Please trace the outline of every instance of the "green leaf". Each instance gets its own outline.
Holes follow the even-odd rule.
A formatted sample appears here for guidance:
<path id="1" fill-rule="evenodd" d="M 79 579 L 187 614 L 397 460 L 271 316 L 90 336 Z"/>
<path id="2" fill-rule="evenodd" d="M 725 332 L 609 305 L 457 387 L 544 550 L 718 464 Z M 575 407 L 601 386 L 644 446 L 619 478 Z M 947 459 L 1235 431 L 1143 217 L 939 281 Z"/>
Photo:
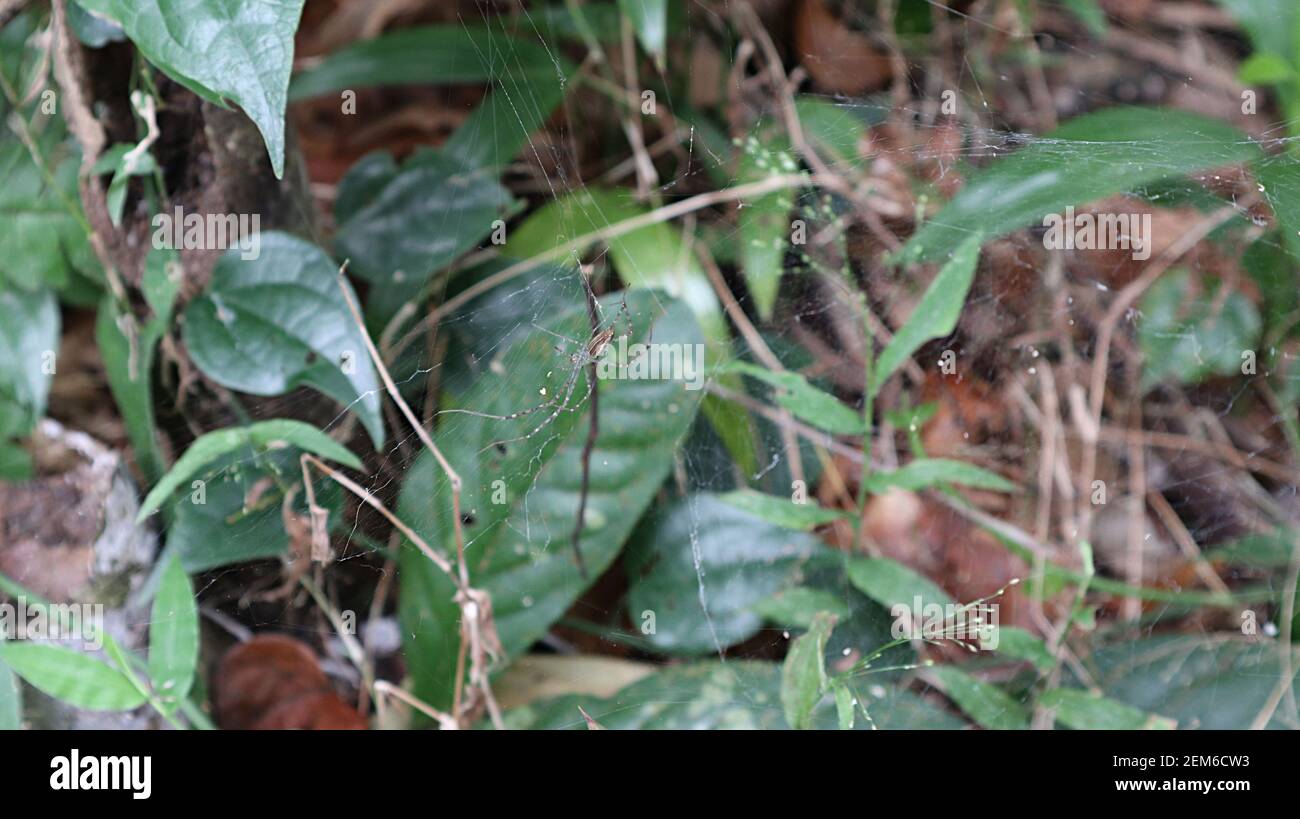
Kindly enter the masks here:
<path id="1" fill-rule="evenodd" d="M 568 404 L 574 412 L 546 410 L 505 421 L 460 414 L 443 414 L 435 441 L 465 481 L 462 500 L 471 581 L 491 594 L 499 633 L 507 654 L 517 655 L 542 635 L 616 558 L 621 546 L 671 470 L 674 449 L 691 425 L 702 393 L 673 380 L 601 380 L 599 434 L 591 459 L 591 483 L 581 548 L 589 576 L 580 577 L 570 547 L 581 481 L 581 456 L 588 426 L 585 416 L 586 369 L 579 371 Z M 409 543 L 401 553 L 403 592 L 400 601 L 409 668 L 419 696 L 439 708 L 448 705 L 453 685 L 460 619 L 450 581 Z M 556 337 L 538 330 L 502 347 L 456 407 L 505 416 L 539 405 L 541 388 L 561 398 L 572 367 L 566 352 L 556 352 Z M 426 451 L 408 471 L 397 508 L 401 518 L 444 554 L 455 554 L 448 482 Z M 606 296 L 602 301 L 605 316 L 618 315 L 625 295 L 634 331 L 627 344 L 652 336 L 654 343 L 702 344 L 698 326 L 684 305 L 655 292 L 635 290 Z M 541 319 L 547 330 L 577 339 L 588 337 L 591 331 L 581 296 L 568 308 Z M 527 435 L 542 426 L 532 438 L 493 446 L 496 442 Z"/>
<path id="2" fill-rule="evenodd" d="M 1265 234 L 1251 244 L 1241 258 L 1241 264 L 1259 288 L 1264 327 L 1268 330 L 1277 330 L 1287 325 L 1289 315 L 1300 307 L 1300 289 L 1296 288 L 1295 259 L 1287 250 L 1288 241 L 1280 230 Z"/>
<path id="3" fill-rule="evenodd" d="M 631 22 L 636 35 L 642 46 L 655 60 L 661 71 L 663 70 L 667 36 L 668 0 L 618 0 L 618 6 Z"/>
<path id="4" fill-rule="evenodd" d="M 855 723 L 855 706 L 853 694 L 845 684 L 839 682 L 833 686 L 833 694 L 836 707 L 838 726 L 840 730 L 852 730 Z"/>
<path id="5" fill-rule="evenodd" d="M 1166 273 L 1152 285 L 1140 302 L 1141 315 L 1138 322 L 1138 339 L 1144 355 L 1143 384 L 1148 387 L 1169 379 L 1192 385 L 1208 376 L 1241 374 L 1244 352 L 1255 349 L 1261 329 L 1261 319 L 1252 302 L 1234 288 L 1221 300 L 1213 288 L 1208 288 L 1193 299 L 1188 298 L 1193 286 L 1191 275 L 1186 269 L 1177 268 Z"/>
<path id="6" fill-rule="evenodd" d="M 1281 677 L 1278 644 L 1271 640 L 1232 638 L 1225 636 L 1169 635 L 1128 641 L 1094 651 L 1092 659 L 1096 669 L 1096 680 L 1106 697 L 1144 712 L 1153 712 L 1177 721 L 1181 727 L 1209 730 L 1242 730 L 1250 728 L 1270 701 Z M 1278 708 L 1267 728 L 1292 728 L 1284 714 L 1285 708 Z M 1300 651 L 1293 647 L 1293 667 L 1300 664 Z M 1300 682 L 1292 679 L 1291 689 L 1300 698 Z"/>
<path id="7" fill-rule="evenodd" d="M 22 693 L 17 676 L 0 655 L 0 731 L 20 730 L 22 726 Z M 4 637 L 0 636 L 1 643 Z"/>
<path id="8" fill-rule="evenodd" d="M 54 294 L 48 289 L 31 292 L 0 287 L 0 439 L 26 435 L 45 411 L 55 354 L 59 347 L 60 331 L 60 315 Z"/>
<path id="9" fill-rule="evenodd" d="M 971 464 L 954 460 L 922 457 L 892 471 L 871 473 L 866 483 L 867 491 L 873 494 L 880 494 L 891 488 L 898 488 L 915 491 L 949 483 L 1002 492 L 1014 492 L 1017 486 L 997 474 Z"/>
<path id="10" fill-rule="evenodd" d="M 1296 22 L 1296 7 L 1292 0 L 1218 0 L 1219 4 L 1242 24 L 1257 49 L 1286 58 L 1292 55 L 1293 38 Z"/>
<path id="11" fill-rule="evenodd" d="M 1245 85 L 1270 85 L 1289 81 L 1295 78 L 1295 70 L 1288 62 L 1278 55 L 1265 52 L 1256 52 L 1239 65 L 1237 74 L 1239 82 Z"/>
<path id="12" fill-rule="evenodd" d="M 899 604 L 912 605 L 914 597 L 920 596 L 924 604 L 935 603 L 944 606 L 955 603 L 946 593 L 931 581 L 898 562 L 887 558 L 860 558 L 850 561 L 848 572 L 851 583 L 873 600 L 888 608 Z"/>
<path id="13" fill-rule="evenodd" d="M 1300 162 L 1288 152 L 1280 155 L 1266 158 L 1255 163 L 1253 168 L 1263 195 L 1275 214 L 1287 249 L 1294 259 L 1300 260 Z M 1294 279 L 1288 282 L 1294 294 Z"/>
<path id="14" fill-rule="evenodd" d="M 1054 658 L 1043 641 L 1026 630 L 1012 626 L 999 626 L 997 652 L 1032 663 L 1039 672 L 1050 671 L 1055 665 Z"/>
<path id="15" fill-rule="evenodd" d="M 147 59 L 177 81 L 209 101 L 222 106 L 233 101 L 251 118 L 263 135 L 277 179 L 283 175 L 285 140 L 285 107 L 294 51 L 294 39 L 305 0 L 279 0 L 275 2 L 229 2 L 225 0 L 191 0 L 181 3 L 164 0 L 76 0 L 88 10 L 117 23 Z"/>
<path id="16" fill-rule="evenodd" d="M 678 230 L 665 222 L 636 229 L 606 242 L 614 268 L 628 287 L 661 288 L 673 297 L 685 301 L 702 325 L 706 339 L 712 344 L 726 344 L 729 339 L 720 304 L 711 284 Z M 539 208 L 511 232 L 503 251 L 504 255 L 525 258 L 551 252 L 584 236 L 605 230 L 618 223 L 646 215 L 650 210 L 634 202 L 630 191 L 608 188 L 589 187 L 566 195 Z M 557 260 L 568 260 L 585 253 L 596 242 L 594 237 L 583 246 L 557 253 Z"/>
<path id="17" fill-rule="evenodd" d="M 35 135 L 35 145 L 53 178 L 52 186 L 33 161 L 29 150 L 18 137 L 0 138 L 0 178 L 5 182 L 0 188 L 0 283 L 7 281 L 24 290 L 35 291 L 47 285 L 61 290 L 99 280 L 99 265 L 87 237 L 87 228 L 83 226 L 78 187 L 80 155 L 74 140 L 69 138 L 62 118 L 55 118 Z"/>
<path id="18" fill-rule="evenodd" d="M 826 690 L 828 682 L 824 662 L 825 645 L 836 622 L 834 615 L 820 613 L 815 618 L 808 631 L 793 642 L 782 666 L 781 700 L 787 724 L 796 729 L 810 728 L 811 715 Z"/>
<path id="19" fill-rule="evenodd" d="M 629 610 L 639 615 L 644 611 L 655 612 L 656 631 L 644 637 L 657 651 L 687 655 L 710 654 L 754 636 L 762 626 L 762 617 L 751 607 L 792 583 L 800 569 L 815 557 L 831 555 L 815 536 L 772 525 L 709 494 L 698 494 L 673 504 L 646 521 L 629 546 L 626 566 L 631 582 L 627 597 Z"/>
<path id="20" fill-rule="evenodd" d="M 198 661 L 199 629 L 197 606 L 190 580 L 178 557 L 172 557 L 164 570 L 153 605 L 150 622 L 150 642 L 148 658 L 149 675 L 156 695 L 170 713 L 188 696 L 193 683 Z"/>
<path id="21" fill-rule="evenodd" d="M 842 510 L 821 508 L 815 501 L 797 502 L 788 498 L 769 495 L 749 489 L 740 489 L 719 496 L 721 500 L 774 526 L 799 531 L 809 531 L 815 528 L 838 520 L 851 519 L 852 515 Z"/>
<path id="22" fill-rule="evenodd" d="M 743 202 L 737 213 L 741 259 L 747 287 L 759 315 L 765 322 L 771 319 L 785 265 L 785 256 L 790 244 L 792 226 L 791 217 L 794 201 L 790 191 L 782 190 Z M 783 142 L 773 137 L 767 145 L 752 136 L 741 153 L 737 176 L 740 183 L 755 183 L 770 176 L 795 172 L 798 167 L 793 154 Z"/>
<path id="23" fill-rule="evenodd" d="M 290 450 L 268 452 L 251 465 L 237 452 L 220 459 L 205 471 L 202 495 L 192 491 L 186 499 L 171 506 L 173 517 L 167 528 L 167 552 L 178 556 L 187 572 L 193 574 L 228 565 L 285 555 L 289 544 L 281 509 L 283 496 L 278 488 L 281 483 L 294 482 L 301 476 L 298 460 Z M 341 520 L 339 509 L 342 489 L 331 481 L 317 481 L 316 502 L 329 511 L 328 527 L 337 527 Z M 301 516 L 309 514 L 305 493 L 299 492 L 294 499 L 294 511 Z M 257 502 L 249 505 L 246 500 L 255 497 Z"/>
<path id="24" fill-rule="evenodd" d="M 0 643 L 0 657 L 29 684 L 50 696 L 85 710 L 130 710 L 144 703 L 147 699 L 122 673 L 99 660 L 73 649 L 57 645 L 5 641 Z"/>
<path id="25" fill-rule="evenodd" d="M 495 172 L 467 167 L 440 152 L 425 151 L 412 157 L 399 169 L 386 154 L 372 155 L 359 164 L 365 181 L 349 182 L 350 175 L 343 180 L 350 193 L 336 204 L 337 249 L 350 263 L 350 270 L 373 284 L 368 311 L 386 320 L 405 302 L 416 297 L 432 275 L 481 242 L 492 230 L 493 224 L 513 201 L 509 193 L 497 183 Z"/>
<path id="26" fill-rule="evenodd" d="M 779 390 L 774 396 L 775 402 L 809 424 L 836 434 L 854 435 L 863 433 L 864 425 L 862 417 L 833 396 L 812 385 L 800 374 L 793 372 L 775 372 L 766 368 L 746 362 L 735 361 L 724 366 L 723 372 L 738 372 L 761 381 Z"/>
<path id="27" fill-rule="evenodd" d="M 564 696 L 507 712 L 506 724 L 518 728 L 587 730 L 578 706 L 610 730 L 789 729 L 783 717 L 783 709 L 779 706 L 781 669 L 777 664 L 751 661 L 716 661 L 669 667 L 625 687 L 612 697 Z M 953 729 L 965 726 L 961 720 L 906 691 L 890 688 L 876 691 L 878 697 L 865 689 L 857 695 L 871 712 L 875 726 L 881 729 Z M 839 720 L 828 708 L 812 714 L 811 724 L 818 728 L 834 728 Z M 859 722 L 858 729 L 872 727 Z"/>
<path id="28" fill-rule="evenodd" d="M 945 694 L 982 727 L 993 730 L 1019 730 L 1029 728 L 1029 717 L 1025 709 L 1000 688 L 977 679 L 952 666 L 940 665 L 928 669 Z"/>
<path id="29" fill-rule="evenodd" d="M 836 594 L 823 589 L 804 587 L 794 587 L 779 592 L 754 604 L 752 610 L 767 620 L 775 622 L 783 626 L 806 629 L 810 627 L 816 615 L 823 612 L 833 614 L 842 621 L 850 616 L 849 608 Z"/>
<path id="30" fill-rule="evenodd" d="M 1134 190 L 1161 179 L 1253 160 L 1261 155 L 1258 147 L 1239 131 L 1219 121 L 1177 110 L 1142 107 L 1119 107 L 1081 116 L 971 176 L 963 189 L 910 239 L 898 256 L 903 263 L 938 259 L 952 252 L 975 232 L 992 239 L 1026 226 L 1067 207 Z"/>
<path id="31" fill-rule="evenodd" d="M 223 386 L 258 395 L 277 395 L 299 386 L 311 385 L 348 407 L 355 407 L 376 448 L 382 445 L 384 437 L 379 385 L 360 328 L 355 324 L 340 287 L 335 263 L 316 246 L 284 233 L 273 232 L 261 234 L 261 252 L 256 260 L 243 260 L 236 248 L 225 253 L 216 264 L 208 291 L 190 303 L 186 311 L 182 337 L 198 368 Z"/>
<path id="32" fill-rule="evenodd" d="M 898 330 L 872 366 L 872 391 L 876 391 L 915 351 L 928 341 L 949 335 L 955 328 L 967 295 L 973 281 L 983 236 L 977 232 L 964 239 L 957 247 L 931 283 L 904 325 Z"/>
<path id="33" fill-rule="evenodd" d="M 143 501 L 136 520 L 141 521 L 157 509 L 180 487 L 211 463 L 224 455 L 245 450 L 256 451 L 290 445 L 355 469 L 361 469 L 361 461 L 345 447 L 311 425 L 292 419 L 275 419 L 256 423 L 246 427 L 230 427 L 209 432 L 194 441 L 172 468 L 155 486 Z"/>
<path id="34" fill-rule="evenodd" d="M 1059 688 L 1045 692 L 1039 700 L 1041 706 L 1055 709 L 1057 721 L 1075 730 L 1130 730 L 1173 729 L 1177 727 L 1177 721 L 1155 714 L 1151 714 L 1117 701 L 1078 689 Z"/>

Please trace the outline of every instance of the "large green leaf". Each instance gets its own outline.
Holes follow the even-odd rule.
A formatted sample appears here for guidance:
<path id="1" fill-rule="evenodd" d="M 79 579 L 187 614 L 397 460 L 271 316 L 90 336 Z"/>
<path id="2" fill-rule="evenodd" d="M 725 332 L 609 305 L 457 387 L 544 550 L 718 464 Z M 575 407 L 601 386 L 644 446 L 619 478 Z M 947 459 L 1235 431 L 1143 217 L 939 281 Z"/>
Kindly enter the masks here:
<path id="1" fill-rule="evenodd" d="M 872 369 L 872 391 L 876 390 L 925 342 L 951 334 L 955 328 L 967 295 L 973 281 L 983 236 L 978 232 L 964 239 L 938 273 L 907 320 L 880 354 Z"/>
<path id="2" fill-rule="evenodd" d="M 493 224 L 513 201 L 509 193 L 496 182 L 495 172 L 468 167 L 442 153 L 424 151 L 410 159 L 399 169 L 388 154 L 373 155 L 357 165 L 361 179 L 343 181 L 347 196 L 339 199 L 336 208 L 338 254 L 350 260 L 350 270 L 378 286 L 372 288 L 368 311 L 386 320 L 406 301 L 416 297 L 431 275 L 483 240 L 492 230 Z"/>
<path id="3" fill-rule="evenodd" d="M 644 637 L 656 650 L 674 654 L 695 655 L 712 653 L 745 640 L 759 631 L 763 618 L 752 608 L 764 599 L 793 584 L 801 567 L 814 557 L 831 555 L 815 536 L 774 525 L 711 494 L 697 494 L 677 502 L 646 520 L 627 551 L 627 568 L 631 581 L 627 606 L 637 619 L 646 611 L 654 611 L 656 630 Z"/>
<path id="4" fill-rule="evenodd" d="M 285 109 L 294 49 L 294 39 L 305 0 L 277 0 L 273 2 L 241 2 L 237 0 L 77 0 L 83 7 L 118 24 L 149 61 L 199 95 L 218 105 L 234 102 L 254 121 L 264 138 L 276 176 L 283 175 L 285 140 Z"/>
<path id="5" fill-rule="evenodd" d="M 1252 160 L 1261 155 L 1258 147 L 1239 131 L 1222 122 L 1178 110 L 1141 107 L 1121 107 L 1081 116 L 971 176 L 965 187 L 909 240 L 898 256 L 901 262 L 917 262 L 944 258 L 977 231 L 990 239 L 1031 224 L 1066 207 L 1137 189 L 1160 179 Z"/>
<path id="6" fill-rule="evenodd" d="M 354 469 L 361 469 L 361 461 L 346 448 L 309 424 L 291 419 L 274 419 L 242 427 L 229 427 L 206 433 L 193 442 L 172 468 L 152 489 L 141 505 L 137 520 L 142 520 L 158 508 L 178 489 L 206 467 L 224 455 L 247 450 L 250 455 L 265 449 L 291 446 L 332 460 Z"/>
<path id="7" fill-rule="evenodd" d="M 287 234 L 272 232 L 261 235 L 261 252 L 257 259 L 243 260 L 236 248 L 223 255 L 214 269 L 209 289 L 186 308 L 183 337 L 191 357 L 205 374 L 227 387 L 259 395 L 278 395 L 301 385 L 313 386 L 351 409 L 355 408 L 377 448 L 384 440 L 378 380 L 367 352 L 362 332 L 353 319 L 339 285 L 336 264 L 316 246 Z"/>
<path id="8" fill-rule="evenodd" d="M 471 583 L 491 593 L 499 632 L 507 654 L 518 654 L 536 640 L 616 557 L 625 539 L 671 469 L 674 447 L 690 426 L 701 396 L 678 380 L 602 380 L 599 387 L 600 433 L 592 455 L 590 492 L 581 547 L 589 578 L 580 577 L 570 547 L 581 481 L 581 451 L 586 438 L 586 368 L 578 371 L 566 412 L 545 409 L 506 422 L 463 414 L 443 414 L 435 440 L 465 481 L 462 502 Z M 447 706 L 453 686 L 459 615 L 450 581 L 409 543 L 401 554 L 401 616 L 407 643 L 407 659 L 419 696 L 436 705 Z M 461 398 L 457 407 L 503 416 L 538 406 L 544 394 L 562 398 L 573 367 L 567 354 L 556 352 L 556 337 L 538 330 L 499 350 L 484 376 Z M 422 453 L 407 474 L 400 498 L 399 515 L 435 547 L 454 555 L 448 482 L 428 452 Z M 625 295 L 635 333 L 628 343 L 652 336 L 655 344 L 701 344 L 702 338 L 688 308 L 660 293 L 634 289 Z M 579 299 L 566 311 L 547 318 L 546 329 L 577 340 L 591 335 L 585 305 Z M 624 293 L 603 298 L 605 315 L 617 316 Z M 507 441 L 540 429 L 527 440 Z"/>
<path id="9" fill-rule="evenodd" d="M 147 698 L 122 673 L 95 658 L 65 646 L 37 643 L 2 641 L 0 645 L 0 657 L 27 682 L 47 695 L 86 710 L 128 710 L 143 704 Z"/>
<path id="10" fill-rule="evenodd" d="M 173 709 L 187 697 L 194 680 L 198 659 L 199 637 L 198 611 L 191 583 L 179 559 L 173 556 L 164 569 L 151 611 L 148 662 L 149 675 L 157 698 L 168 710 Z"/>
<path id="11" fill-rule="evenodd" d="M 774 663 L 743 661 L 718 662 L 714 661 L 672 667 L 627 686 L 611 697 L 567 696 L 516 709 L 507 715 L 507 723 L 518 728 L 584 730 L 585 726 L 579 707 L 606 728 L 623 730 L 788 729 L 780 701 L 781 667 Z M 874 726 L 881 729 L 953 729 L 965 726 L 961 720 L 914 695 L 892 688 L 864 688 L 856 693 L 873 718 Z M 835 709 L 825 708 L 813 712 L 811 726 L 826 729 L 836 727 Z M 872 726 L 860 720 L 856 726 L 864 729 Z"/>

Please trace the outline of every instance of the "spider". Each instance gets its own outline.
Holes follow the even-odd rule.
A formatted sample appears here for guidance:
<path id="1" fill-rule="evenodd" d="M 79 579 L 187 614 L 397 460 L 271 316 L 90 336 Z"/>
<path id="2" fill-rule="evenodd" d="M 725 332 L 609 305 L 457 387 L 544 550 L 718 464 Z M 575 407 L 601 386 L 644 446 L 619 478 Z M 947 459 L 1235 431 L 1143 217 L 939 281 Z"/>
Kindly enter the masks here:
<path id="1" fill-rule="evenodd" d="M 634 329 L 626 302 L 626 294 L 622 297 L 619 312 L 609 323 L 605 325 L 603 312 L 590 289 L 590 285 L 584 276 L 583 281 L 589 295 L 589 305 L 594 306 L 591 336 L 584 343 L 532 323 L 535 328 L 577 348 L 568 358 L 570 369 L 563 386 L 552 398 L 538 405 L 506 415 L 499 415 L 464 409 L 449 409 L 442 412 L 464 414 L 500 421 L 508 421 L 538 413 L 548 409 L 553 410 L 537 426 L 525 434 L 516 437 L 494 441 L 479 452 L 532 438 L 557 419 L 562 412 L 577 412 L 587 403 L 596 388 L 595 378 L 589 378 L 585 395 L 574 405 L 569 403 L 576 389 L 578 379 L 583 370 L 599 360 L 616 336 L 616 326 L 620 315 L 626 318 L 627 330 L 621 337 L 632 336 Z M 563 352 L 564 346 L 556 345 L 555 352 Z"/>

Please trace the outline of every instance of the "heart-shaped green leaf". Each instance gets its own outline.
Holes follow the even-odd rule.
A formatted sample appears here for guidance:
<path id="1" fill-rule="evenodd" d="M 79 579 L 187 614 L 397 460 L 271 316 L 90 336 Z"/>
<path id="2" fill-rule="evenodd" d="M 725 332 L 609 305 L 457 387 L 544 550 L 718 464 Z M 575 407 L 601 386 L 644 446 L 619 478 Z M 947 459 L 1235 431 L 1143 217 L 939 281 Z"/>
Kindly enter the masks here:
<path id="1" fill-rule="evenodd" d="M 185 313 L 183 338 L 192 358 L 204 373 L 226 387 L 258 395 L 277 395 L 299 386 L 313 386 L 358 413 L 377 448 L 384 440 L 378 383 L 361 331 L 354 321 L 339 285 L 338 266 L 315 245 L 284 233 L 272 232 L 261 235 L 260 253 L 256 259 L 243 260 L 238 249 L 229 250 L 216 264 L 208 291 L 190 303 Z"/>
<path id="2" fill-rule="evenodd" d="M 199 95 L 220 106 L 233 101 L 254 121 L 264 138 L 276 177 L 283 175 L 285 138 L 285 108 L 294 51 L 294 39 L 305 0 L 277 0 L 273 2 L 240 2 L 236 0 L 77 0 L 84 8 L 117 24 L 149 61 Z"/>

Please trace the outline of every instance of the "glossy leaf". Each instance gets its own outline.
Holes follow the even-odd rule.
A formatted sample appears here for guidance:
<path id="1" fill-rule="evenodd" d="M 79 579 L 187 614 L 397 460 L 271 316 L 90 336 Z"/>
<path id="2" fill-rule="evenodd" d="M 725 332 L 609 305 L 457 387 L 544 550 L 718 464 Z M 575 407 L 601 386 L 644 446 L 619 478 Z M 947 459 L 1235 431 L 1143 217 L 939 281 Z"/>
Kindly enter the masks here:
<path id="1" fill-rule="evenodd" d="M 377 286 L 371 292 L 368 311 L 387 319 L 407 300 L 417 297 L 430 276 L 485 239 L 513 200 L 497 182 L 495 172 L 467 167 L 443 154 L 425 150 L 398 168 L 386 154 L 372 155 L 362 169 L 365 183 L 344 181 L 348 194 L 336 207 L 338 253 L 349 260 L 349 269 Z"/>
<path id="2" fill-rule="evenodd" d="M 570 547 L 581 480 L 581 452 L 586 435 L 586 369 L 575 378 L 569 412 L 546 410 L 505 421 L 460 414 L 443 414 L 435 440 L 464 480 L 463 500 L 470 578 L 491 594 L 499 632 L 507 654 L 516 655 L 535 641 L 614 560 L 627 536 L 671 469 L 674 448 L 692 423 L 701 393 L 673 380 L 602 380 L 600 384 L 600 433 L 592 454 L 590 493 L 581 547 L 589 577 L 580 577 Z M 419 696 L 436 705 L 450 702 L 460 621 L 450 581 L 410 544 L 403 547 L 401 612 L 409 667 Z M 485 373 L 457 403 L 458 407 L 505 416 L 539 405 L 543 386 L 548 396 L 562 396 L 573 367 L 566 352 L 556 352 L 556 337 L 538 330 L 499 350 Z M 408 471 L 399 501 L 399 516 L 445 554 L 454 554 L 447 480 L 426 451 Z M 635 332 L 629 343 L 652 336 L 655 343 L 702 344 L 698 327 L 685 306 L 661 294 L 636 289 L 625 294 Z M 579 339 L 591 334 L 584 303 L 577 298 L 568 310 L 547 317 L 542 325 L 553 332 Z M 624 293 L 603 298 L 605 315 L 618 314 Z M 508 441 L 542 427 L 527 440 Z"/>
<path id="3" fill-rule="evenodd" d="M 274 2 L 233 2 L 214 0 L 77 0 L 84 8 L 117 24 L 152 63 L 200 96 L 219 105 L 235 102 L 254 122 L 263 136 L 277 178 L 283 175 L 285 140 L 285 107 L 294 51 L 294 37 L 305 0 L 278 0 Z"/>
<path id="4" fill-rule="evenodd" d="M 815 536 L 779 527 L 706 493 L 677 502 L 647 520 L 628 549 L 627 572 L 632 581 L 627 600 L 631 612 L 655 611 L 656 631 L 644 638 L 658 651 L 688 655 L 713 653 L 755 635 L 763 622 L 752 606 L 791 584 L 801 567 L 816 557 L 830 554 Z"/>
<path id="5" fill-rule="evenodd" d="M 379 384 L 359 328 L 355 324 L 339 285 L 338 266 L 316 246 L 282 232 L 262 233 L 259 258 L 243 261 L 237 248 L 227 252 L 217 262 L 208 291 L 190 303 L 185 313 L 183 339 L 198 368 L 223 386 L 258 395 L 277 395 L 299 386 L 313 386 L 358 413 L 374 444 L 381 447 L 384 438 Z"/>

